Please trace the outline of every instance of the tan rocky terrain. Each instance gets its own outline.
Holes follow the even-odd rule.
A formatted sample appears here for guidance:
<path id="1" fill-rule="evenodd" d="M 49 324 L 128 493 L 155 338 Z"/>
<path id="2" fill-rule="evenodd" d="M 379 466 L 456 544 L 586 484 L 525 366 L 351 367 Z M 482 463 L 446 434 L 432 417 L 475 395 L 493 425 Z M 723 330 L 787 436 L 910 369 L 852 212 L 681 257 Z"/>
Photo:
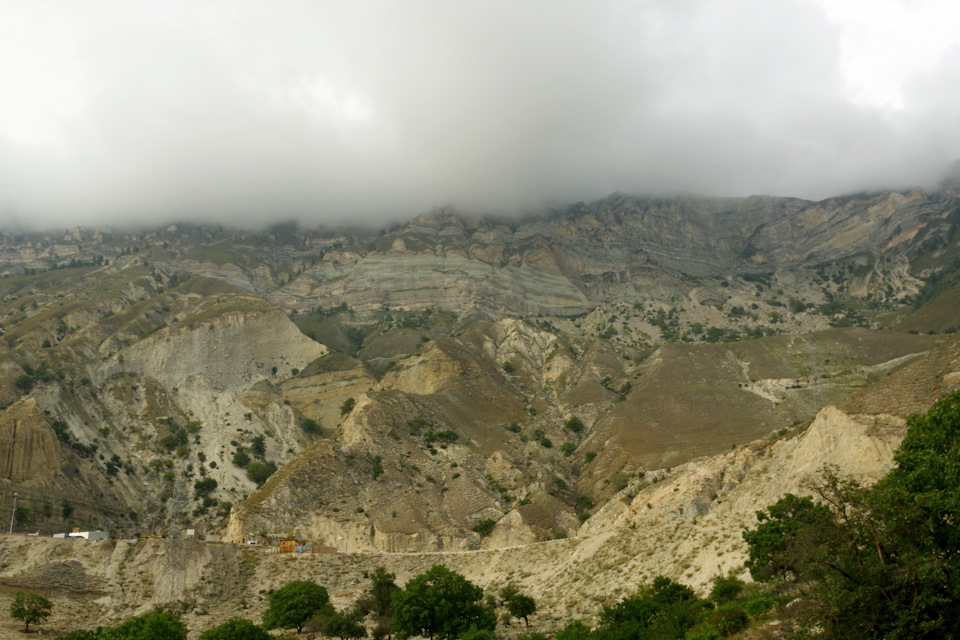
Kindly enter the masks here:
<path id="1" fill-rule="evenodd" d="M 72 541 L 10 537 L 0 544 L 0 580 L 7 600 L 13 590 L 27 588 L 54 595 L 56 614 L 46 627 L 61 630 L 119 620 L 163 602 L 183 613 L 194 634 L 237 614 L 257 621 L 265 606 L 264 591 L 295 579 L 313 579 L 328 587 L 337 605 L 351 603 L 367 585 L 362 573 L 385 565 L 402 582 L 440 561 L 490 590 L 512 581 L 541 602 L 536 623 L 544 629 L 576 617 L 591 618 L 604 603 L 609 603 L 659 574 L 702 588 L 718 573 L 741 570 L 745 551 L 739 531 L 755 522 L 754 511 L 787 492 L 806 493 L 824 465 L 834 465 L 855 479 L 871 483 L 885 472 L 903 435 L 905 416 L 925 409 L 943 394 L 960 388 L 960 334 L 884 380 L 821 410 L 811 424 L 775 440 L 759 440 L 716 456 L 694 460 L 669 470 L 653 470 L 630 481 L 570 538 L 500 548 L 438 553 L 387 553 L 374 551 L 336 554 L 281 555 L 267 547 L 175 540 Z M 4 637 L 19 637 L 9 622 L 3 628 Z"/>
<path id="2" fill-rule="evenodd" d="M 186 225 L 138 231 L 76 229 L 62 234 L 0 234 L 0 512 L 9 509 L 17 532 L 49 533 L 102 528 L 116 536 L 167 535 L 166 541 L 84 543 L 7 539 L 0 583 L 47 590 L 114 620 L 160 602 L 183 601 L 196 629 L 232 610 L 258 613 L 265 590 L 296 574 L 323 569 L 340 601 L 357 594 L 364 570 L 383 562 L 405 578 L 437 561 L 447 561 L 487 587 L 512 579 L 542 599 L 545 620 L 594 613 L 598 604 L 661 572 L 698 586 L 743 561 L 739 532 L 756 510 L 802 484 L 825 461 L 866 480 L 881 474 L 902 434 L 904 415 L 921 410 L 957 382 L 955 330 L 960 322 L 960 213 L 955 185 L 936 192 L 866 194 L 817 202 L 763 197 L 647 199 L 616 194 L 600 201 L 505 221 L 438 210 L 389 229 L 300 229 L 284 224 L 259 232 Z M 263 550 L 286 536 L 339 549 L 337 556 L 275 557 Z M 235 542 L 257 539 L 258 548 L 178 540 L 187 527 Z"/>

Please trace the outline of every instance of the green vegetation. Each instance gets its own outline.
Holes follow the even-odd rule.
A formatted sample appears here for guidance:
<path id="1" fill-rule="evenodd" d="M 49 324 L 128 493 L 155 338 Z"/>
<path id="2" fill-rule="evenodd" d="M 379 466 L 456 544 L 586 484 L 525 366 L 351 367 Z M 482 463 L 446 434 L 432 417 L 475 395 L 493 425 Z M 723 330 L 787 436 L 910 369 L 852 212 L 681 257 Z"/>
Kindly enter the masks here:
<path id="1" fill-rule="evenodd" d="M 821 480 L 812 486 L 819 501 L 788 495 L 758 514 L 759 526 L 744 533 L 750 555 L 747 565 L 755 579 L 772 583 L 783 593 L 800 595 L 805 600 L 796 626 L 807 631 L 818 629 L 823 638 L 951 638 L 960 625 L 960 529 L 955 520 L 960 508 L 960 392 L 954 392 L 936 403 L 927 414 L 910 416 L 908 433 L 895 456 L 897 466 L 871 489 L 839 477 L 834 470 L 825 469 Z"/>
<path id="2" fill-rule="evenodd" d="M 497 521 L 493 519 L 482 519 L 474 526 L 472 530 L 482 536 L 488 535 L 493 529 Z"/>
<path id="3" fill-rule="evenodd" d="M 263 628 L 268 629 L 288 629 L 295 628 L 299 634 L 304 625 L 318 613 L 332 612 L 328 594 L 325 588 L 311 581 L 295 581 L 287 584 L 269 595 L 269 606 L 263 617 Z"/>
<path id="4" fill-rule="evenodd" d="M 343 402 L 340 407 L 340 411 L 341 417 L 351 412 L 355 406 L 356 402 L 354 398 L 350 397 Z"/>
<path id="5" fill-rule="evenodd" d="M 301 421 L 301 427 L 306 433 L 313 434 L 318 434 L 322 433 L 322 429 L 317 421 L 309 418 L 303 418 Z"/>
<path id="6" fill-rule="evenodd" d="M 354 610 L 362 615 L 371 617 L 374 623 L 373 637 L 379 639 L 390 635 L 394 614 L 393 596 L 401 589 L 395 583 L 395 574 L 387 572 L 383 567 L 377 567 L 370 576 L 371 586 L 354 605 Z"/>
<path id="7" fill-rule="evenodd" d="M 243 618 L 235 617 L 218 626 L 210 629 L 200 634 L 199 640 L 269 640 L 273 637 L 262 628 Z"/>
<path id="8" fill-rule="evenodd" d="M 187 640 L 187 627 L 174 615 L 168 612 L 161 612 L 143 616 L 134 617 L 115 627 L 99 627 L 95 630 L 78 630 L 68 634 L 60 636 L 61 640 Z"/>
<path id="9" fill-rule="evenodd" d="M 251 462 L 246 468 L 246 474 L 249 479 L 257 484 L 258 487 L 263 485 L 270 476 L 277 471 L 276 465 L 270 462 Z"/>
<path id="10" fill-rule="evenodd" d="M 508 615 L 515 618 L 522 618 L 528 628 L 529 626 L 529 616 L 536 612 L 537 606 L 534 599 L 520 592 L 516 585 L 510 583 L 499 590 L 499 602 L 506 610 Z"/>
<path id="11" fill-rule="evenodd" d="M 430 570 L 411 579 L 402 590 L 397 591 L 393 596 L 394 616 L 391 628 L 401 640 L 413 636 L 421 636 L 431 639 L 450 640 L 460 637 L 471 629 L 493 631 L 497 622 L 494 611 L 482 604 L 483 591 L 460 575 L 441 565 L 435 565 Z"/>
<path id="12" fill-rule="evenodd" d="M 29 634 L 29 627 L 31 623 L 37 624 L 41 623 L 47 619 L 51 613 L 53 605 L 48 599 L 36 594 L 17 591 L 10 606 L 10 615 L 12 619 L 24 622 L 25 626 L 24 632 Z"/>

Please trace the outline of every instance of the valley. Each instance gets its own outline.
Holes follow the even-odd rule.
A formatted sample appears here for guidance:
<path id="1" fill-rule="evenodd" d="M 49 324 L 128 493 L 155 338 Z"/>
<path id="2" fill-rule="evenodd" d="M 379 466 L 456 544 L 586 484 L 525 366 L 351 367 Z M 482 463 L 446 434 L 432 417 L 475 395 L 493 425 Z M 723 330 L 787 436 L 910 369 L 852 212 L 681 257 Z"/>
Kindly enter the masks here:
<path id="1" fill-rule="evenodd" d="M 801 493 L 825 463 L 872 483 L 888 469 L 908 417 L 960 386 L 958 190 L 948 183 L 940 192 L 877 193 L 813 202 L 765 197 L 651 199 L 615 194 L 599 201 L 507 220 L 473 217 L 445 208 L 381 229 L 302 229 L 289 223 L 258 231 L 184 224 L 149 230 L 75 229 L 58 234 L 0 232 L 0 511 L 11 511 L 15 531 L 43 535 L 78 529 L 107 529 L 113 541 L 80 541 L 14 536 L 0 544 L 2 598 L 27 587 L 57 594 L 58 611 L 50 626 L 120 620 L 157 604 L 175 603 L 192 630 L 204 630 L 235 614 L 259 619 L 267 591 L 305 575 L 324 580 L 336 604 L 348 603 L 367 587 L 363 573 L 383 565 L 402 582 L 441 561 L 487 589 L 514 582 L 539 601 L 538 628 L 554 630 L 664 574 L 702 591 L 718 573 L 744 570 L 743 528 L 755 524 L 755 512 L 788 492 Z M 270 553 L 287 537 L 338 549 L 336 555 Z M 184 539 L 189 528 L 224 542 Z"/>

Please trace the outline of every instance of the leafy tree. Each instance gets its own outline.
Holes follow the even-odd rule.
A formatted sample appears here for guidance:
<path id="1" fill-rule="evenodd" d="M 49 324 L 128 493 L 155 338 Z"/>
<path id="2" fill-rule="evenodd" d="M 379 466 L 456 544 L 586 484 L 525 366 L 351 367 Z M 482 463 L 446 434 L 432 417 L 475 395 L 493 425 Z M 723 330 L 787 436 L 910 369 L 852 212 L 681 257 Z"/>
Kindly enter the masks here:
<path id="1" fill-rule="evenodd" d="M 363 596 L 356 602 L 354 607 L 356 612 L 361 615 L 371 615 L 374 621 L 373 638 L 377 639 L 389 636 L 394 615 L 393 596 L 400 589 L 395 583 L 395 574 L 387 572 L 383 567 L 377 567 L 371 577 L 371 586 Z"/>
<path id="2" fill-rule="evenodd" d="M 751 572 L 763 579 L 788 571 L 799 581 L 807 604 L 801 622 L 820 629 L 827 638 L 854 637 L 902 639 L 913 638 L 954 638 L 960 623 L 960 531 L 956 520 L 960 509 L 960 392 L 953 392 L 934 404 L 926 415 L 913 415 L 907 420 L 909 430 L 894 459 L 898 465 L 874 487 L 867 490 L 827 469 L 813 488 L 822 505 L 788 495 L 768 510 L 771 515 L 780 508 L 779 517 L 761 522 L 756 530 L 743 533 L 750 547 Z M 782 509 L 786 500 L 797 509 Z"/>
<path id="3" fill-rule="evenodd" d="M 495 612 L 482 604 L 483 591 L 458 574 L 441 565 L 436 565 L 428 571 L 411 579 L 402 590 L 397 591 L 393 596 L 394 616 L 392 627 L 400 638 L 421 635 L 432 640 L 436 637 L 446 640 L 456 638 L 474 626 L 477 630 L 493 630 L 496 626 Z"/>
<path id="4" fill-rule="evenodd" d="M 723 576 L 718 574 L 713 580 L 713 585 L 709 597 L 711 601 L 718 605 L 722 605 L 735 599 L 739 596 L 745 587 L 745 583 L 734 575 Z"/>
<path id="5" fill-rule="evenodd" d="M 675 582 L 663 576 L 656 577 L 652 584 L 641 587 L 635 595 L 625 598 L 613 606 L 605 606 L 600 614 L 598 627 L 595 633 L 598 640 L 625 640 L 629 638 L 646 638 L 651 637 L 682 638 L 686 630 L 695 624 L 703 604 L 689 587 Z M 652 635 L 653 627 L 657 629 L 658 635 Z"/>
<path id="6" fill-rule="evenodd" d="M 277 469 L 275 464 L 268 462 L 251 462 L 246 469 L 246 476 L 260 487 Z"/>
<path id="7" fill-rule="evenodd" d="M 536 611 L 537 607 L 534 599 L 523 594 L 517 593 L 508 599 L 506 603 L 506 607 L 511 616 L 523 619 L 528 628 L 529 624 L 528 616 L 532 615 Z"/>
<path id="8" fill-rule="evenodd" d="M 53 605 L 49 600 L 36 594 L 17 591 L 10 606 L 10 614 L 12 619 L 25 622 L 25 632 L 29 632 L 29 625 L 32 623 L 41 623 L 47 619 L 51 613 Z"/>
<path id="9" fill-rule="evenodd" d="M 303 418 L 301 421 L 301 427 L 306 433 L 313 434 L 318 434 L 322 433 L 322 429 L 319 423 L 315 420 L 308 418 Z"/>
<path id="10" fill-rule="evenodd" d="M 573 416 L 566 420 L 564 424 L 566 428 L 575 433 L 581 433 L 584 429 L 584 425 L 581 419 L 577 416 Z"/>
<path id="11" fill-rule="evenodd" d="M 261 434 L 254 437 L 251 441 L 251 449 L 255 455 L 262 458 L 265 454 L 266 450 L 265 437 Z"/>
<path id="12" fill-rule="evenodd" d="M 263 617 L 263 628 L 268 629 L 285 629 L 296 628 L 299 633 L 306 622 L 318 613 L 331 610 L 328 593 L 325 588 L 310 581 L 295 581 L 287 584 L 269 595 L 269 606 Z"/>
<path id="13" fill-rule="evenodd" d="M 231 462 L 236 466 L 242 468 L 246 468 L 250 463 L 251 459 L 244 449 L 240 448 L 236 450 Z"/>
<path id="14" fill-rule="evenodd" d="M 591 632 L 591 628 L 585 625 L 579 620 L 573 620 L 567 624 L 564 628 L 557 631 L 554 635 L 555 640 L 589 640 Z"/>
<path id="15" fill-rule="evenodd" d="M 211 628 L 204 632 L 199 636 L 199 640 L 271 640 L 272 636 L 262 628 L 245 619 L 239 617 L 235 617 L 218 626 Z"/>
<path id="16" fill-rule="evenodd" d="M 168 612 L 154 614 L 132 618 L 113 628 L 98 628 L 94 637 L 98 640 L 186 640 L 187 634 L 186 626 L 175 616 Z"/>
<path id="17" fill-rule="evenodd" d="M 218 484 L 213 478 L 205 478 L 204 479 L 196 481 L 194 485 L 195 493 L 196 497 L 201 498 L 208 495 L 217 488 Z"/>
<path id="18" fill-rule="evenodd" d="M 367 633 L 366 629 L 359 621 L 362 616 L 356 613 L 335 612 L 325 617 L 320 627 L 322 634 L 328 637 L 335 637 L 341 640 L 356 640 L 367 637 Z"/>
<path id="19" fill-rule="evenodd" d="M 815 503 L 811 497 L 798 497 L 789 493 L 766 509 L 757 512 L 757 518 L 760 523 L 756 530 L 744 532 L 743 536 L 749 547 L 749 557 L 745 564 L 755 580 L 766 580 L 776 576 L 785 579 L 791 576 L 802 579 L 807 576 L 803 569 L 809 569 L 810 551 L 822 542 L 822 534 L 834 518 L 828 507 Z"/>

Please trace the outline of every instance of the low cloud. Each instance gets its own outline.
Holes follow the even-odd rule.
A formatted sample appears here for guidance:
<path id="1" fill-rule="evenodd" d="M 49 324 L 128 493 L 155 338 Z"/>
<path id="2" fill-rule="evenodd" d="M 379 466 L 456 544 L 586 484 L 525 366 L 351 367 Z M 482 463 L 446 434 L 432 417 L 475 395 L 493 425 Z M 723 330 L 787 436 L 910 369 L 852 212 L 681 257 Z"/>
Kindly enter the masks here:
<path id="1" fill-rule="evenodd" d="M 652 194 L 688 191 L 714 195 L 774 194 L 818 198 L 858 190 L 935 185 L 945 167 L 960 154 L 960 49 L 945 49 L 935 63 L 890 81 L 900 87 L 896 106 L 865 102 L 843 68 L 844 29 L 813 2 L 796 0 L 661 0 L 645 3 L 493 0 L 471 4 L 436 1 L 331 3 L 290 0 L 282 2 L 141 3 L 15 3 L 7 28 L 0 25 L 0 80 L 6 96 L 21 96 L 18 104 L 0 108 L 0 224 L 62 225 L 202 219 L 237 223 L 295 218 L 305 222 L 402 219 L 444 203 L 476 211 L 512 212 L 555 202 L 595 199 L 616 190 Z"/>

